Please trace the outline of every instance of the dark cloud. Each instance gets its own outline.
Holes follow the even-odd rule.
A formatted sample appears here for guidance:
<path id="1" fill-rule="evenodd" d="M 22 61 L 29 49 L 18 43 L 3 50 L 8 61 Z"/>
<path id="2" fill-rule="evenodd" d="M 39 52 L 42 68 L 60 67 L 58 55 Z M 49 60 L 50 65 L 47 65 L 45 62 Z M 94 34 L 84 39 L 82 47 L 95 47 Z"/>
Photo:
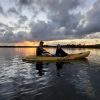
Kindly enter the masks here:
<path id="1" fill-rule="evenodd" d="M 4 15 L 5 15 L 4 11 L 1 5 L 0 8 L 0 13 Z"/>
<path id="2" fill-rule="evenodd" d="M 24 24 L 25 21 L 27 21 L 27 17 L 25 16 L 20 15 L 19 24 Z"/>
<path id="3" fill-rule="evenodd" d="M 18 3 L 22 5 L 27 5 L 31 4 L 33 0 L 18 0 Z"/>
<path id="4" fill-rule="evenodd" d="M 100 22 L 99 24 L 100 20 L 100 10 L 99 12 L 100 6 L 100 1 L 98 0 L 94 5 L 92 9 L 87 13 L 88 17 L 87 21 L 88 19 L 88 23 L 86 27 L 87 27 L 87 29 L 88 33 L 95 32 L 100 32 Z"/>
<path id="5" fill-rule="evenodd" d="M 7 32 L 6 34 L 6 32 L 3 34 L 2 35 L 0 38 L 0 42 L 5 42 L 10 43 L 8 42 L 13 42 L 15 38 L 15 35 L 11 32 Z"/>
<path id="6" fill-rule="evenodd" d="M 1 23 L 0 24 L 0 30 L 1 34 L 3 31 L 4 33 L 9 31 L 13 31 L 14 27 L 9 27 L 8 25 Z"/>
<path id="7" fill-rule="evenodd" d="M 8 29 L 9 31 L 9 27 L 6 25 L 2 23 L 0 23 L 0 33 L 4 32 L 5 33 Z"/>
<path id="8" fill-rule="evenodd" d="M 99 24 L 100 20 L 100 12 L 99 14 L 100 10 L 99 12 L 100 6 L 100 1 L 98 0 L 93 6 L 87 13 L 83 18 L 84 21 L 83 21 L 81 26 L 77 28 L 76 36 L 79 35 L 82 37 L 83 35 L 83 37 L 87 35 L 92 33 L 93 34 L 97 33 L 95 32 L 100 32 L 100 22 Z"/>
<path id="9" fill-rule="evenodd" d="M 0 29 L 0 33 L 4 33 L 5 31 L 5 29 Z"/>
<path id="10" fill-rule="evenodd" d="M 54 30 L 54 28 L 51 23 L 46 23 L 42 21 L 38 21 L 37 23 L 31 23 L 31 32 L 30 33 L 32 37 L 32 39 L 34 39 L 38 40 L 36 39 L 41 40 L 50 39 L 53 34 L 52 35 L 52 30 Z"/>
<path id="11" fill-rule="evenodd" d="M 30 40 L 30 36 L 27 32 L 23 31 L 20 31 L 16 33 L 12 32 L 18 27 L 10 27 L 2 23 L 0 23 L 0 42 L 3 42 L 1 43 L 5 42 L 9 43 L 14 42 L 22 42 L 20 41 Z"/>
<path id="12" fill-rule="evenodd" d="M 41 9 L 46 9 L 43 11 L 46 11 L 47 15 L 48 19 L 49 17 L 50 22 L 48 23 L 43 22 L 39 21 L 36 23 L 33 22 L 31 29 L 32 29 L 31 32 L 33 38 L 42 39 L 48 39 L 46 40 L 51 39 L 59 39 L 66 38 L 74 36 L 73 30 L 75 30 L 81 18 L 81 14 L 79 13 L 75 15 L 74 14 L 70 14 L 69 12 L 74 9 L 77 8 L 78 5 L 80 5 L 80 0 L 58 0 L 60 1 L 56 0 L 40 0 L 42 1 L 37 0 L 36 4 L 39 5 L 41 11 Z M 46 37 L 43 37 L 44 36 Z"/>
<path id="13" fill-rule="evenodd" d="M 0 23 L 0 27 L 8 27 L 6 24 Z"/>
<path id="14" fill-rule="evenodd" d="M 51 22 L 47 23 L 46 23 L 42 21 L 38 21 L 38 23 L 35 23 L 31 24 L 31 30 L 30 34 L 31 32 L 31 37 L 32 39 L 41 40 L 51 40 L 58 39 L 71 38 L 72 36 L 72 34 L 69 34 L 69 31 L 73 32 L 71 31 L 73 30 L 70 30 L 66 29 L 66 26 L 58 26 L 54 23 Z"/>
<path id="15" fill-rule="evenodd" d="M 21 31 L 16 34 L 16 38 L 15 43 L 16 41 L 19 42 L 26 41 L 30 40 L 30 37 L 28 33 L 24 31 Z"/>
<path id="16" fill-rule="evenodd" d="M 5 43 L 10 43 L 14 42 L 12 43 L 21 42 L 27 40 L 29 40 L 29 36 L 26 32 L 22 31 L 21 31 L 16 34 L 12 33 L 14 32 L 8 31 L 3 34 L 0 34 L 0 42 Z"/>
<path id="17" fill-rule="evenodd" d="M 26 21 L 27 19 L 28 18 L 24 15 L 23 15 L 14 8 L 10 8 L 8 11 L 8 13 L 9 17 L 12 13 L 13 14 L 19 18 L 19 24 L 20 24 Z"/>
<path id="18" fill-rule="evenodd" d="M 8 9 L 8 12 L 6 13 L 10 14 L 14 14 L 17 15 L 15 16 L 20 15 L 18 11 L 14 8 L 12 8 Z"/>
<path id="19" fill-rule="evenodd" d="M 11 22 L 9 23 L 13 25 L 13 29 L 17 30 L 18 29 L 23 27 L 21 25 L 23 24 L 23 26 L 28 19 L 25 15 L 21 15 L 23 14 L 21 13 L 14 8 L 10 8 L 7 13 L 8 16 L 12 16 L 16 18 L 16 23 Z"/>

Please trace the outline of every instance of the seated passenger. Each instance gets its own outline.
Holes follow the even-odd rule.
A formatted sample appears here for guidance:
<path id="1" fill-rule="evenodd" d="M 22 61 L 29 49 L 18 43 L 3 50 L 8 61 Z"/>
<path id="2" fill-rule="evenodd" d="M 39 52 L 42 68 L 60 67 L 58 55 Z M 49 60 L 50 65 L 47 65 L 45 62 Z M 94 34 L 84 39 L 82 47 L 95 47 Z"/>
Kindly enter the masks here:
<path id="1" fill-rule="evenodd" d="M 62 49 L 60 44 L 58 44 L 56 50 L 56 56 L 61 57 L 67 56 L 68 54 L 64 51 Z"/>

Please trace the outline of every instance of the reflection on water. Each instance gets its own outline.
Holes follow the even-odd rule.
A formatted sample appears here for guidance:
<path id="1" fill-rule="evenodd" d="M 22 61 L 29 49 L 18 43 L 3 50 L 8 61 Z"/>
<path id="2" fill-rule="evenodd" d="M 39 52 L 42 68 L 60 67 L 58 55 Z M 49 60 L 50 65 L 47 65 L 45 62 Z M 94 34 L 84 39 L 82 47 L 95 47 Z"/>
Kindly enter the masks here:
<path id="1" fill-rule="evenodd" d="M 15 51 L 20 54 L 24 56 L 32 55 L 36 55 L 36 48 L 16 48 Z"/>
<path id="2" fill-rule="evenodd" d="M 73 53 L 85 51 L 90 50 L 91 52 L 90 56 L 86 59 L 78 60 L 65 63 L 40 63 L 42 62 L 34 63 L 26 63 L 21 60 L 22 56 L 33 55 L 35 55 L 35 48 L 21 48 L 13 49 L 9 48 L 5 49 L 6 48 L 0 48 L 0 100 L 100 100 L 100 53 L 99 49 L 64 49 L 65 51 L 69 53 Z M 47 49 L 54 54 L 55 50 L 54 48 L 50 49 L 51 48 Z"/>
<path id="3" fill-rule="evenodd" d="M 57 71 L 57 75 L 60 76 L 61 76 L 62 72 L 61 73 L 63 66 L 64 63 L 62 62 L 58 62 L 56 63 Z"/>
<path id="4" fill-rule="evenodd" d="M 73 75 L 74 79 L 72 81 L 75 85 L 77 89 L 79 89 L 81 92 L 91 96 L 94 96 L 95 94 L 92 86 L 90 77 L 88 72 L 89 68 L 87 68 L 91 66 L 90 65 L 88 61 L 88 59 L 84 59 L 80 61 L 83 62 L 81 64 L 83 65 L 79 65 L 83 67 L 79 67 L 77 71 L 76 76 L 75 74 Z"/>
<path id="5" fill-rule="evenodd" d="M 41 62 L 36 62 L 36 70 L 38 70 L 39 77 L 40 76 L 42 76 L 44 74 L 43 69 L 43 63 Z"/>

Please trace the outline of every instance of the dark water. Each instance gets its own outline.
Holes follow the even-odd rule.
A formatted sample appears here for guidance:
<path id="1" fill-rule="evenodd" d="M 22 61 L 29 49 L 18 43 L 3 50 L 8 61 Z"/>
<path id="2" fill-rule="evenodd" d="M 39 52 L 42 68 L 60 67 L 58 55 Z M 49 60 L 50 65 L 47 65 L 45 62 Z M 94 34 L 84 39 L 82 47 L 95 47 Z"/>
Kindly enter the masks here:
<path id="1" fill-rule="evenodd" d="M 35 56 L 35 49 L 33 48 L 22 49 L 0 48 L 0 100 L 100 100 L 100 50 L 98 49 L 64 49 L 69 53 L 73 53 L 90 50 L 91 52 L 90 56 L 87 59 L 74 61 L 72 62 L 67 62 L 66 64 L 60 63 L 51 63 L 47 64 L 37 63 L 26 63 L 21 60 L 22 56 L 32 55 L 33 53 Z M 49 49 L 47 50 L 54 54 L 55 50 L 55 49 Z"/>

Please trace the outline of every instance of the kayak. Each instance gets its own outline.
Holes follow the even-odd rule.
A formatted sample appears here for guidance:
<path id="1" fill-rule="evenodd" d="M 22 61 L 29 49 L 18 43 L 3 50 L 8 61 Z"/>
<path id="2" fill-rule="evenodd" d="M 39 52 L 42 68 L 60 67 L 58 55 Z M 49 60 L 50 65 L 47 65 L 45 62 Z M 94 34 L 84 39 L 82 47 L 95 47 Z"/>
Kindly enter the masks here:
<path id="1" fill-rule="evenodd" d="M 65 62 L 70 60 L 74 60 L 81 59 L 87 57 L 88 57 L 88 56 L 90 53 L 90 51 L 85 51 L 87 52 L 83 52 L 74 54 L 68 54 L 68 56 L 62 57 L 54 57 L 48 56 L 50 57 L 44 56 L 31 56 L 23 57 L 22 60 L 26 62 Z"/>

